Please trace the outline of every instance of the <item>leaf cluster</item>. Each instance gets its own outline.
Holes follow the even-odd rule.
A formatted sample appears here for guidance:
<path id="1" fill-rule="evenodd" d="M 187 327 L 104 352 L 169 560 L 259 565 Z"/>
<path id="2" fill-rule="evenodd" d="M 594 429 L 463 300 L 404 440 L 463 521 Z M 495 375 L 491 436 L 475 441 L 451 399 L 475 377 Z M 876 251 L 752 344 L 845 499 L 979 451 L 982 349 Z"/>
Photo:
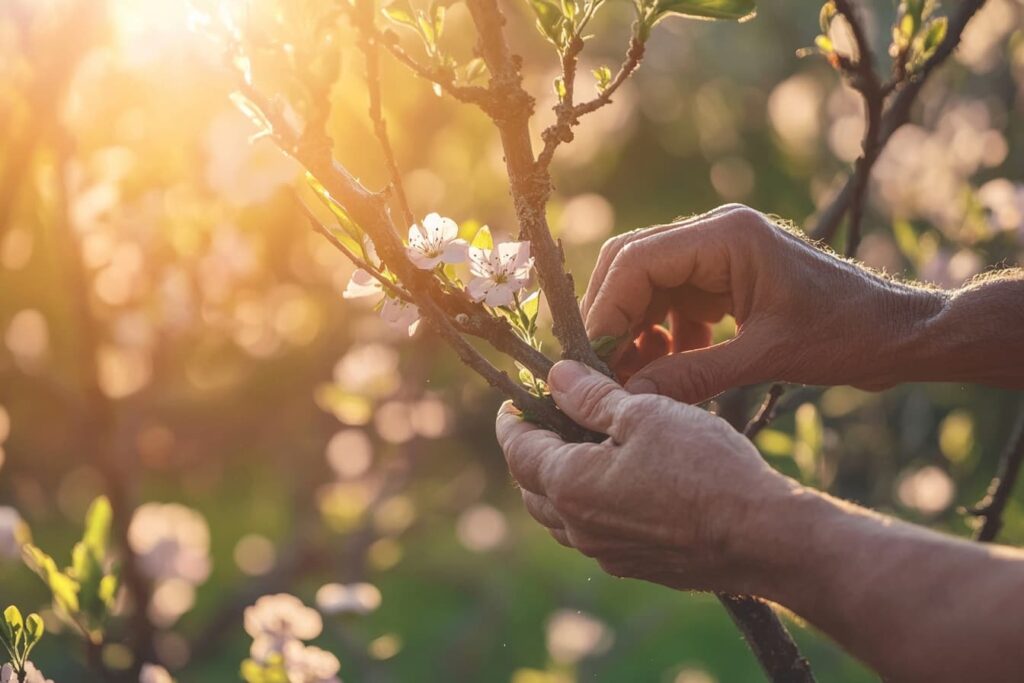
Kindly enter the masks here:
<path id="1" fill-rule="evenodd" d="M 94 500 L 87 511 L 82 539 L 72 548 L 71 565 L 62 570 L 51 556 L 33 544 L 26 544 L 23 549 L 26 564 L 43 580 L 50 590 L 56 613 L 67 623 L 77 629 L 90 641 L 97 643 L 102 641 L 103 625 L 113 606 L 119 585 L 118 572 L 109 555 L 109 537 L 113 514 L 109 500 L 102 496 Z"/>

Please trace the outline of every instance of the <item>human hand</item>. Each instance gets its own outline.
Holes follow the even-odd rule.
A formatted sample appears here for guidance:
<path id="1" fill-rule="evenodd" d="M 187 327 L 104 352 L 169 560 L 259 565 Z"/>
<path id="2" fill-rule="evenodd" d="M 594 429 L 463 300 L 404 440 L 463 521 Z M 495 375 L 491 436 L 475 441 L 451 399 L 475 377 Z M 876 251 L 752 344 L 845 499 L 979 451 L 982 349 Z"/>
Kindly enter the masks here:
<path id="1" fill-rule="evenodd" d="M 785 498 L 795 484 L 768 467 L 751 443 L 723 420 L 703 410 L 661 396 L 628 394 L 615 382 L 577 362 L 565 361 L 556 364 L 548 377 L 552 395 L 559 407 L 578 424 L 610 436 L 602 443 L 565 443 L 555 434 L 521 419 L 507 403 L 497 415 L 497 435 L 512 473 L 520 485 L 527 510 L 561 543 L 597 559 L 603 569 L 614 575 L 640 578 L 680 589 L 751 591 L 758 576 L 750 575 L 772 534 L 763 529 L 773 519 L 772 504 Z"/>
<path id="2" fill-rule="evenodd" d="M 660 393 L 691 403 L 703 401 L 732 386 L 779 380 L 811 384 L 849 384 L 874 390 L 898 382 L 904 344 L 915 326 L 942 307 L 943 294 L 890 281 L 824 252 L 778 227 L 758 211 L 739 205 L 727 205 L 694 219 L 630 232 L 605 243 L 581 306 L 591 340 L 607 336 L 634 340 L 614 353 L 611 366 L 632 393 Z M 728 313 L 737 320 L 737 336 L 712 347 L 710 326 Z M 667 318 L 671 332 L 660 326 Z"/>

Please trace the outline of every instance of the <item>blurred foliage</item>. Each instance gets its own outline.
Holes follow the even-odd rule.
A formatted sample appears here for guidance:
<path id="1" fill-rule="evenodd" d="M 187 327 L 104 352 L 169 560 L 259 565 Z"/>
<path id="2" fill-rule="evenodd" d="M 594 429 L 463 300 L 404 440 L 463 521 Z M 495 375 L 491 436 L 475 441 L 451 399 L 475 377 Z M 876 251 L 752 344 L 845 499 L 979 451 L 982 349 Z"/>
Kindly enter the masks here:
<path id="1" fill-rule="evenodd" d="M 688 683 L 758 679 L 757 666 L 714 599 L 606 577 L 592 562 L 558 546 L 525 516 L 492 436 L 497 399 L 426 333 L 408 341 L 384 327 L 369 308 L 340 299 L 352 268 L 306 225 L 289 188 L 310 192 L 295 166 L 252 130 L 226 99 L 233 82 L 209 42 L 188 29 L 188 8 L 179 0 L 9 0 L 0 7 L 0 554 L 0 602 L 39 610 L 49 633 L 32 654 L 55 681 L 85 680 L 83 650 L 49 605 L 50 593 L 19 561 L 27 526 L 42 549 L 71 549 L 92 500 L 115 484 L 147 505 L 113 524 L 116 536 L 131 543 L 155 589 L 145 610 L 154 628 L 155 655 L 183 680 L 235 680 L 248 651 L 241 610 L 263 593 L 290 592 L 319 607 L 326 621 L 316 644 L 340 657 L 345 681 L 657 681 Z M 861 105 L 824 61 L 795 56 L 820 32 L 818 13 L 798 4 L 763 3 L 753 22 L 712 24 L 664 20 L 653 34 L 639 74 L 615 94 L 615 103 L 588 118 L 557 159 L 551 216 L 580 284 L 609 234 L 738 201 L 803 224 L 826 202 L 860 151 Z M 973 23 L 952 62 L 927 86 L 914 120 L 892 138 L 875 171 L 860 259 L 887 272 L 952 287 L 993 265 L 1019 263 L 1024 253 L 1024 5 L 1018 0 L 991 0 Z M 1017 399 L 1007 392 L 961 385 L 908 385 L 875 395 L 844 387 L 823 389 L 761 434 L 758 443 L 774 466 L 804 481 L 894 515 L 963 535 L 969 528 L 957 508 L 980 499 L 1009 430 Z M 486 222 L 497 235 L 516 232 L 498 142 L 484 115 L 444 98 L 385 58 L 385 112 L 415 214 L 438 211 L 461 222 L 464 236 Z M 387 170 L 373 145 L 359 55 L 344 49 L 329 124 L 339 158 L 372 187 L 383 186 Z M 526 84 L 538 98 L 536 133 L 552 118 L 558 62 L 527 2 L 508 2 L 509 27 L 516 50 L 526 56 Z M 636 7 L 609 0 L 592 21 L 577 88 L 596 92 L 622 57 Z M 821 681 L 865 681 L 873 676 L 811 629 L 796 632 Z M 446 6 L 442 42 L 460 65 L 471 63 L 473 33 L 463 4 Z M 116 603 L 102 660 L 113 669 L 132 665 L 126 604 Z M 891 40 L 892 3 L 869 3 L 872 35 L 879 46 Z M 1024 493 L 1011 502 L 1002 541 L 1024 544 Z M 332 41 L 352 46 L 352 29 L 342 21 Z M 829 46 L 849 50 L 848 37 L 833 29 Z M 416 55 L 422 40 L 406 31 L 402 43 Z"/>

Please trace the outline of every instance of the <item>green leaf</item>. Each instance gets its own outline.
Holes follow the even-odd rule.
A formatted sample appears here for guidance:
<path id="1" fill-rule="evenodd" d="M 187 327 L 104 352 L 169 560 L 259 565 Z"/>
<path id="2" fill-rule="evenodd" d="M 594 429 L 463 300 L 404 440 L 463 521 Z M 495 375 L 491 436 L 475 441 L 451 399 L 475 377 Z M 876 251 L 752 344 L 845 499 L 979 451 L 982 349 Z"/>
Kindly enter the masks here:
<path id="1" fill-rule="evenodd" d="M 591 341 L 591 347 L 601 360 L 607 360 L 628 336 L 628 334 L 618 337 L 609 335 L 603 336 Z"/>
<path id="2" fill-rule="evenodd" d="M 535 321 L 539 311 L 540 299 L 540 291 L 538 290 L 529 295 L 528 297 L 521 301 L 520 307 L 523 312 L 528 318 L 531 324 Z"/>
<path id="3" fill-rule="evenodd" d="M 22 549 L 28 566 L 39 575 L 50 589 L 55 606 L 62 610 L 68 615 L 73 615 L 79 613 L 79 602 L 78 597 L 79 585 L 76 580 L 60 571 L 52 557 L 34 545 L 27 545 Z"/>
<path id="4" fill-rule="evenodd" d="M 33 647 L 42 638 L 45 629 L 43 621 L 38 614 L 32 613 L 25 619 L 25 630 L 27 637 L 27 649 Z"/>
<path id="5" fill-rule="evenodd" d="M 930 58 L 944 40 L 946 36 L 948 28 L 948 21 L 946 17 L 940 17 L 929 22 L 925 27 L 925 31 L 919 51 L 919 57 L 922 61 Z"/>
<path id="6" fill-rule="evenodd" d="M 256 104 L 240 92 L 234 92 L 229 95 L 229 98 L 239 111 L 249 119 L 257 129 L 257 135 L 270 135 L 273 131 L 273 127 L 270 121 Z"/>
<path id="7" fill-rule="evenodd" d="M 15 605 L 10 605 L 4 611 L 4 617 L 6 636 L 15 653 L 19 653 L 22 647 L 22 643 L 24 639 L 24 622 L 19 609 Z"/>
<path id="8" fill-rule="evenodd" d="M 713 20 L 733 20 L 742 21 L 752 18 L 756 13 L 756 0 L 657 0 L 655 7 L 655 11 L 658 18 L 666 14 L 674 14 L 696 19 Z"/>
<path id="9" fill-rule="evenodd" d="M 488 226 L 484 225 L 478 230 L 471 243 L 471 246 L 478 249 L 493 249 L 494 244 L 492 235 Z"/>
<path id="10" fill-rule="evenodd" d="M 561 25 L 565 19 L 561 7 L 550 0 L 529 0 L 532 9 L 537 18 L 538 31 L 557 47 L 562 47 Z"/>
<path id="11" fill-rule="evenodd" d="M 361 249 L 363 231 L 352 219 L 342 205 L 335 200 L 325 186 L 311 173 L 307 171 L 305 175 L 306 182 L 310 186 L 321 201 L 330 211 L 335 218 L 347 237 L 354 241 L 357 250 Z"/>
<path id="12" fill-rule="evenodd" d="M 98 596 L 103 605 L 109 610 L 113 607 L 120 584 L 119 577 L 117 574 L 108 574 L 101 579 L 98 591 Z"/>
<path id="13" fill-rule="evenodd" d="M 463 68 L 462 80 L 467 84 L 471 83 L 482 76 L 486 73 L 486 64 L 482 58 L 477 57 L 467 62 Z"/>
<path id="14" fill-rule="evenodd" d="M 386 18 L 398 25 L 404 25 L 418 31 L 418 25 L 415 17 L 415 13 L 408 0 L 398 0 L 381 9 Z"/>
<path id="15" fill-rule="evenodd" d="M 827 34 L 833 20 L 837 13 L 837 10 L 832 0 L 830 0 L 823 4 L 819 13 L 819 23 L 822 34 Z"/>
<path id="16" fill-rule="evenodd" d="M 92 502 L 86 514 L 85 521 L 85 529 L 82 542 L 95 556 L 98 561 L 102 562 L 105 558 L 106 552 L 113 515 L 112 509 L 109 499 L 105 496 L 100 496 Z"/>
<path id="17" fill-rule="evenodd" d="M 567 93 L 565 82 L 563 77 L 559 76 L 554 79 L 553 84 L 553 89 L 560 102 L 566 99 Z"/>
<path id="18" fill-rule="evenodd" d="M 611 83 L 613 77 L 611 69 L 607 66 L 601 66 L 591 71 L 595 78 L 598 91 L 601 92 L 605 91 Z"/>

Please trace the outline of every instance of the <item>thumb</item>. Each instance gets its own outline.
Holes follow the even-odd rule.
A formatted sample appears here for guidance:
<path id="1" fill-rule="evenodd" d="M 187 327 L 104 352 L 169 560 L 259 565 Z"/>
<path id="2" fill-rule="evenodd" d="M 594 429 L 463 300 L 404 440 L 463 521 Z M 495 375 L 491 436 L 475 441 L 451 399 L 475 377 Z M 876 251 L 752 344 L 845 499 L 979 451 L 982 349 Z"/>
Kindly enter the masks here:
<path id="1" fill-rule="evenodd" d="M 548 382 L 553 398 L 560 409 L 574 421 L 584 427 L 607 434 L 615 438 L 621 437 L 615 424 L 621 402 L 631 397 L 618 383 L 595 370 L 575 361 L 560 361 L 553 366 L 548 375 Z"/>
<path id="2" fill-rule="evenodd" d="M 661 394 L 689 404 L 702 402 L 732 387 L 762 381 L 763 360 L 748 337 L 740 336 L 710 347 L 669 355 L 654 361 L 637 372 L 624 386 L 627 391 L 634 394 Z"/>

